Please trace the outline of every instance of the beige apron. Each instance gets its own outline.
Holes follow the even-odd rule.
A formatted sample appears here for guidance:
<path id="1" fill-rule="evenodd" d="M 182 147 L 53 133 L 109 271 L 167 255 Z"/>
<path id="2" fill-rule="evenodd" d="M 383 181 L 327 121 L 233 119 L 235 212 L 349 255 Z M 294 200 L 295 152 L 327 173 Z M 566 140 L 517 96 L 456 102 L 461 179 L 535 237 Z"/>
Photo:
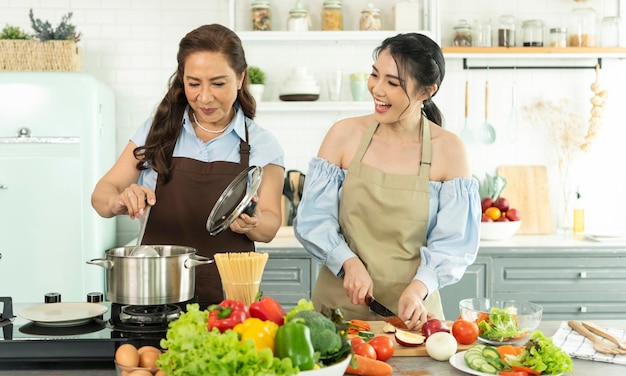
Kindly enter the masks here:
<path id="1" fill-rule="evenodd" d="M 342 233 L 351 249 L 363 262 L 373 281 L 373 293 L 375 298 L 394 312 L 398 313 L 398 300 L 404 290 L 413 279 L 421 262 L 420 247 L 425 245 L 429 213 L 429 175 L 431 156 L 430 132 L 427 119 L 422 117 L 422 151 L 419 175 L 398 175 L 386 174 L 361 162 L 361 161 L 379 124 L 372 124 L 364 137 L 348 169 L 342 191 L 339 210 L 339 222 Z M 380 318 L 370 313 L 366 305 L 352 305 L 343 287 L 343 278 L 337 278 L 328 268 L 323 267 L 320 271 L 312 296 L 314 306 L 320 308 L 324 305 L 331 307 L 341 307 L 346 319 L 380 320 Z M 424 304 L 428 311 L 434 314 L 440 319 L 444 318 L 439 291 L 431 291 Z"/>

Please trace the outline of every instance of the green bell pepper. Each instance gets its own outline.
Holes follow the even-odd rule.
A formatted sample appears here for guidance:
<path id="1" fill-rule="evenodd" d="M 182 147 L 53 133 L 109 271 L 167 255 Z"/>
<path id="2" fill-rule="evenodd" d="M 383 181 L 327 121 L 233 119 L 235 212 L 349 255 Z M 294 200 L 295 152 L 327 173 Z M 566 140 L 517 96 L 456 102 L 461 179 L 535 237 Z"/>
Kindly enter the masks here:
<path id="1" fill-rule="evenodd" d="M 310 329 L 303 323 L 297 321 L 293 321 L 279 327 L 276 333 L 275 342 L 275 355 L 279 358 L 290 358 L 294 366 L 299 368 L 302 371 L 314 369 L 315 361 L 315 354 L 310 335 Z"/>

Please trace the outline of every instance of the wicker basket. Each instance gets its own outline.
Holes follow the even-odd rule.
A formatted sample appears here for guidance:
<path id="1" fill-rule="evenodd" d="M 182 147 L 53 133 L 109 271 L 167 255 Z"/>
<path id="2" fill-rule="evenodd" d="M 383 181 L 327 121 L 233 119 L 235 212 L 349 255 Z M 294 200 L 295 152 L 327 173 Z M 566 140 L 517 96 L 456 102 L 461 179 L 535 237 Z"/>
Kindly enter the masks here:
<path id="1" fill-rule="evenodd" d="M 82 63 L 81 52 L 74 41 L 66 40 L 51 40 L 43 42 L 34 40 L 0 40 L 0 71 L 57 71 L 76 72 L 81 71 Z"/>

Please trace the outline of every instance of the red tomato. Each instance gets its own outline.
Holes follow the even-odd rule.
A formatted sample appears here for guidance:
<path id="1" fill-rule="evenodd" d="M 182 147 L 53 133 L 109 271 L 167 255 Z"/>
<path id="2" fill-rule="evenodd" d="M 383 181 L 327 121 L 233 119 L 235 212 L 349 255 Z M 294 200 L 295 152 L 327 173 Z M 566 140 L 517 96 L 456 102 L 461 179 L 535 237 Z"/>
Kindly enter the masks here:
<path id="1" fill-rule="evenodd" d="M 391 338 L 386 336 L 380 335 L 381 336 L 376 336 L 370 339 L 368 343 L 374 348 L 377 356 L 377 360 L 386 361 L 392 357 L 394 353 L 394 344 Z"/>
<path id="2" fill-rule="evenodd" d="M 452 327 L 451 332 L 459 344 L 469 345 L 473 343 L 477 339 L 479 334 L 479 330 L 478 325 L 474 322 L 462 319 L 458 319 L 453 323 Z"/>
<path id="3" fill-rule="evenodd" d="M 518 366 L 514 366 L 511 368 L 515 371 L 525 372 L 529 375 L 538 376 L 536 375 L 541 375 L 541 373 L 533 369 L 528 367 Z"/>
<path id="4" fill-rule="evenodd" d="M 362 338 L 363 337 L 357 336 L 350 339 L 352 348 L 354 348 L 356 345 L 364 343 L 366 341 Z"/>
<path id="5" fill-rule="evenodd" d="M 376 360 L 377 359 L 377 355 L 375 350 L 373 346 L 366 342 L 363 343 L 359 344 L 357 344 L 354 348 L 354 350 L 355 354 L 360 355 L 364 357 Z"/>

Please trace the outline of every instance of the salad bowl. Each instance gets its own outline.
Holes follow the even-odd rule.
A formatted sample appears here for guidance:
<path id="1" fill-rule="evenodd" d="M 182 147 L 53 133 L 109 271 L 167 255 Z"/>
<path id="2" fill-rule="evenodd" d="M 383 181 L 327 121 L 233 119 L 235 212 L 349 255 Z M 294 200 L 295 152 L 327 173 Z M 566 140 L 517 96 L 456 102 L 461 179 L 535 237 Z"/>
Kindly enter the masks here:
<path id="1" fill-rule="evenodd" d="M 480 331 L 478 341 L 487 344 L 491 345 L 514 344 L 526 341 L 531 331 L 537 328 L 541 321 L 543 309 L 541 305 L 529 302 L 513 300 L 495 300 L 484 298 L 471 298 L 461 300 L 459 304 L 461 317 L 466 320 L 476 322 Z"/>

